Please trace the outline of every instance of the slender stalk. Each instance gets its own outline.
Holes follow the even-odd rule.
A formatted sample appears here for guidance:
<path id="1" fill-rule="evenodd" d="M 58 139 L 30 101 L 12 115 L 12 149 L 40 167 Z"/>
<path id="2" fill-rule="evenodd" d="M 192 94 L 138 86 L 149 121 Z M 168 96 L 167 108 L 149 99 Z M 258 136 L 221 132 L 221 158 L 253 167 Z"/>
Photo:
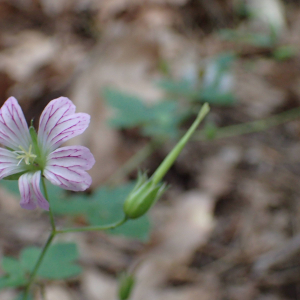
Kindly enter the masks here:
<path id="1" fill-rule="evenodd" d="M 128 218 L 124 217 L 123 219 L 119 221 L 112 224 L 107 225 L 95 226 L 91 226 L 75 228 L 64 229 L 56 231 L 57 234 L 72 232 L 78 232 L 93 231 L 97 231 L 113 229 L 120 226 L 126 222 Z"/>
<path id="2" fill-rule="evenodd" d="M 253 133 L 263 131 L 268 129 L 294 120 L 300 117 L 300 108 L 295 108 L 276 115 L 270 117 L 265 119 L 235 125 L 231 125 L 220 128 L 216 128 L 216 132 L 214 138 L 208 138 L 205 133 L 205 131 L 197 132 L 193 135 L 192 139 L 200 141 L 213 140 L 224 138 L 233 137 L 245 134 Z M 163 141 L 153 142 L 152 141 L 147 144 L 135 154 L 115 173 L 108 179 L 107 184 L 114 184 L 118 181 L 124 177 L 129 173 L 136 169 L 136 167 L 154 152 L 159 146 L 163 144 Z"/>
<path id="3" fill-rule="evenodd" d="M 205 117 L 208 113 L 210 109 L 208 104 L 206 102 L 202 107 L 196 119 L 192 125 L 189 129 L 173 149 L 167 156 L 152 176 L 152 181 L 154 185 L 160 182 L 163 177 L 173 164 L 184 147 L 193 134 L 200 123 Z"/>
<path id="4" fill-rule="evenodd" d="M 52 229 L 47 241 L 43 248 L 41 253 L 37 261 L 31 274 L 28 282 L 26 286 L 25 292 L 23 296 L 23 300 L 27 300 L 28 294 L 32 284 L 36 276 L 38 270 L 49 247 L 50 246 L 52 241 L 56 234 L 56 228 L 52 211 L 45 182 L 45 178 L 41 177 L 42 184 L 46 200 L 49 202 L 49 214 L 50 218 L 51 226 Z"/>
<path id="5" fill-rule="evenodd" d="M 23 300 L 27 300 L 29 291 L 33 282 L 34 281 L 37 274 L 37 272 L 40 266 L 47 251 L 52 241 L 55 236 L 55 232 L 51 232 L 44 246 L 36 264 L 31 274 L 28 282 L 23 296 Z"/>
<path id="6" fill-rule="evenodd" d="M 300 108 L 295 108 L 270 117 L 265 119 L 234 125 L 227 126 L 222 128 L 216 128 L 215 136 L 212 139 L 212 140 L 224 138 L 233 137 L 241 135 L 246 134 L 263 131 L 268 129 L 285 123 L 291 121 L 298 119 L 300 116 Z M 196 140 L 208 140 L 208 139 L 203 131 L 194 135 L 193 139 Z"/>
<path id="7" fill-rule="evenodd" d="M 89 231 L 97 231 L 104 230 L 113 229 L 124 224 L 127 220 L 126 216 L 121 220 L 115 223 L 107 225 L 99 226 L 92 226 L 81 228 L 73 228 L 60 230 L 56 230 L 56 228 L 53 215 L 51 210 L 51 206 L 50 205 L 49 212 L 52 230 L 45 244 L 39 257 L 29 278 L 27 285 L 26 285 L 22 300 L 27 300 L 30 289 L 35 279 L 40 266 L 51 243 L 56 235 L 62 233 L 74 232 Z M 42 176 L 42 183 L 46 200 L 50 203 L 46 186 L 44 178 Z"/>
<path id="8" fill-rule="evenodd" d="M 45 180 L 43 176 L 41 176 L 41 179 L 44 192 L 46 200 L 49 202 L 49 213 L 50 219 L 52 230 L 52 232 L 56 232 L 56 228 L 54 218 L 51 207 L 49 198 L 46 186 Z"/>

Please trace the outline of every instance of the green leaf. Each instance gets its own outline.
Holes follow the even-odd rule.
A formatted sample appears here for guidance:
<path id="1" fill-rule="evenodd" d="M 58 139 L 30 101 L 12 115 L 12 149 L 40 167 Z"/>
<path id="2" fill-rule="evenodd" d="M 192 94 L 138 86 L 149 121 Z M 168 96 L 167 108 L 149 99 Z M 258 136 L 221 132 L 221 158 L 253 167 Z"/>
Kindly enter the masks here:
<path id="1" fill-rule="evenodd" d="M 174 101 L 162 101 L 156 104 L 149 106 L 145 105 L 140 98 L 120 92 L 116 90 L 109 89 L 105 89 L 104 94 L 108 104 L 116 109 L 116 116 L 110 120 L 110 124 L 115 127 L 122 128 L 140 127 L 144 135 L 162 139 L 166 136 L 174 138 L 178 136 L 178 128 L 183 118 L 182 108 L 180 110 L 178 103 Z"/>
<path id="2" fill-rule="evenodd" d="M 213 88 L 207 88 L 201 92 L 201 97 L 200 95 L 201 102 L 207 102 L 210 104 L 220 105 L 224 105 L 225 106 L 234 104 L 236 101 L 236 99 L 232 93 L 220 93 L 216 90 Z"/>
<path id="3" fill-rule="evenodd" d="M 77 249 L 76 244 L 70 243 L 58 243 L 49 247 L 49 248 L 39 269 L 37 273 L 41 278 L 52 279 L 63 279 L 72 277 L 77 275 L 81 273 L 82 268 L 73 262 L 78 259 L 78 253 Z M 29 247 L 23 250 L 22 250 L 20 258 L 22 266 L 26 269 L 31 272 L 33 269 L 38 259 L 42 249 L 35 247 Z"/>
<path id="4" fill-rule="evenodd" d="M 166 138 L 164 137 L 173 138 L 177 138 L 179 134 L 179 127 L 181 123 L 186 116 L 186 112 L 180 110 L 178 103 L 173 101 L 164 101 L 156 104 L 152 106 L 150 110 L 151 118 L 143 127 L 142 130 L 143 134 L 147 136 L 151 136 L 157 138 Z"/>
<path id="5" fill-rule="evenodd" d="M 126 224 L 109 231 L 113 234 L 122 235 L 126 237 L 131 238 L 138 239 L 146 243 L 149 239 L 149 235 L 151 227 L 151 225 L 148 217 L 144 215 L 140 218 L 135 220 L 130 220 L 125 223 Z"/>
<path id="6" fill-rule="evenodd" d="M 23 292 L 19 294 L 14 300 L 23 300 L 23 297 L 24 293 Z M 28 294 L 27 299 L 25 300 L 33 300 L 34 299 L 32 294 Z"/>
<path id="7" fill-rule="evenodd" d="M 110 125 L 120 128 L 128 128 L 138 126 L 143 123 L 149 118 L 149 113 L 148 108 L 141 99 L 135 96 L 131 95 L 118 91 L 114 89 L 110 89 L 106 88 L 103 93 L 104 97 L 109 105 L 116 109 L 116 116 L 109 121 Z"/>
<path id="8" fill-rule="evenodd" d="M 24 171 L 19 173 L 18 173 L 8 176 L 4 177 L 3 180 L 18 180 L 20 176 L 27 172 L 28 171 Z"/>
<path id="9" fill-rule="evenodd" d="M 103 225 L 113 223 L 119 220 L 124 216 L 123 211 L 123 205 L 127 195 L 128 195 L 133 188 L 135 184 L 129 184 L 113 189 L 105 187 L 97 190 L 93 197 L 95 204 L 91 206 L 87 213 L 87 217 L 90 224 L 95 226 L 99 225 Z M 128 221 L 123 225 L 113 230 L 109 230 L 110 233 L 122 235 L 132 238 L 136 238 L 144 241 L 148 240 L 149 236 L 150 228 L 150 224 L 148 219 L 146 216 L 137 220 Z"/>
<path id="10" fill-rule="evenodd" d="M 2 187 L 3 187 L 9 192 L 16 195 L 20 195 L 18 186 L 18 182 L 16 181 L 6 180 L 8 181 L 1 181 L 1 183 L 0 183 Z"/>
<path id="11" fill-rule="evenodd" d="M 4 271 L 5 271 L 6 275 L 0 278 L 0 289 L 4 288 L 5 287 L 16 287 L 23 286 L 26 282 L 26 278 L 24 269 L 21 266 L 18 260 L 15 259 L 10 257 L 3 257 L 1 262 L 1 266 Z"/>

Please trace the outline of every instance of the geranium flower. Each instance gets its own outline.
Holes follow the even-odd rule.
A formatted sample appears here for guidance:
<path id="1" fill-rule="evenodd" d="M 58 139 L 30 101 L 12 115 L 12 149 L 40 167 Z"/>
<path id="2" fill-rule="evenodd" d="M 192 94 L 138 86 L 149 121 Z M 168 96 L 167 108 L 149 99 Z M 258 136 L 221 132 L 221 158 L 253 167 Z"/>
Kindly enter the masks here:
<path id="1" fill-rule="evenodd" d="M 17 101 L 14 97 L 10 97 L 3 105 L 0 110 L 0 143 L 7 148 L 0 148 L 0 179 L 15 174 L 20 175 L 18 181 L 21 196 L 21 200 L 20 204 L 22 208 L 31 210 L 36 208 L 36 204 L 43 209 L 49 210 L 49 204 L 41 192 L 40 187 L 40 180 L 42 175 L 46 177 L 52 184 L 59 186 L 64 189 L 75 191 L 81 191 L 85 190 L 90 186 L 92 181 L 90 175 L 85 171 L 90 169 L 96 161 L 88 148 L 81 146 L 69 146 L 57 148 L 64 142 L 71 138 L 83 133 L 89 124 L 90 116 L 84 113 L 75 113 L 76 106 L 66 97 L 61 97 L 51 101 L 45 108 L 41 115 L 39 122 L 39 129 L 37 134 L 32 126 L 28 128 L 23 112 Z"/>

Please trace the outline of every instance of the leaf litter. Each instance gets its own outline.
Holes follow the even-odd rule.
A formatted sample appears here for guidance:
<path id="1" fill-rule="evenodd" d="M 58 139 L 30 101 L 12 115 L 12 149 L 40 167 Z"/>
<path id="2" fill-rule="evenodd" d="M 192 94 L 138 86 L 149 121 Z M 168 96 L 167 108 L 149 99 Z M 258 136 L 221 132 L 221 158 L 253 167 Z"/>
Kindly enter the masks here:
<path id="1" fill-rule="evenodd" d="M 174 0 L 146 1 L 142 4 L 137 1 L 15 1 L 0 2 L 0 72 L 4 82 L 0 86 L 0 94 L 4 96 L 3 101 L 12 94 L 21 100 L 28 119 L 40 113 L 48 101 L 63 94 L 75 101 L 78 110 L 92 114 L 91 129 L 76 142 L 91 147 L 98 165 L 92 170 L 94 189 L 105 182 L 123 163 L 148 141 L 133 130 L 118 131 L 108 126 L 107 121 L 113 112 L 104 104 L 103 89 L 108 86 L 123 90 L 143 99 L 146 105 L 159 102 L 166 94 L 154 83 L 166 75 L 177 78 L 195 76 L 208 59 L 219 53 L 234 49 L 241 57 L 234 64 L 234 93 L 238 100 L 237 104 L 229 108 L 215 108 L 210 117 L 220 126 L 234 124 L 268 116 L 299 105 L 299 53 L 283 62 L 275 60 L 269 47 L 223 40 L 217 32 L 224 27 L 264 33 L 269 31 L 261 14 L 249 24 L 241 21 L 234 11 L 242 1 L 200 1 Z M 166 195 L 153 209 L 150 215 L 153 229 L 149 241 L 145 243 L 103 233 L 69 234 L 60 238 L 65 241 L 79 244 L 80 263 L 85 270 L 82 275 L 65 283 L 46 283 L 46 299 L 116 299 L 117 274 L 128 267 L 137 267 L 137 284 L 131 299 L 253 299 L 266 300 L 299 299 L 299 232 L 300 228 L 299 181 L 299 120 L 266 131 L 233 138 L 202 142 L 191 142 L 166 178 L 171 187 Z M 12 195 L 1 189 L 0 199 L 1 231 L 0 235 L 1 255 L 18 256 L 22 247 L 34 244 L 40 246 L 46 237 L 47 220 L 40 214 L 20 211 Z M 268 5 L 275 5 L 277 15 L 271 21 L 284 32 L 282 41 L 299 49 L 299 4 L 269 0 Z M 167 144 L 150 157 L 142 166 L 152 172 L 167 152 L 171 144 Z M 13 299 L 15 291 L 1 291 L 0 299 Z M 87 222 L 78 215 L 74 221 L 80 224 Z M 68 222 L 63 218 L 59 218 L 60 225 Z M 253 1 L 254 8 L 259 4 Z"/>

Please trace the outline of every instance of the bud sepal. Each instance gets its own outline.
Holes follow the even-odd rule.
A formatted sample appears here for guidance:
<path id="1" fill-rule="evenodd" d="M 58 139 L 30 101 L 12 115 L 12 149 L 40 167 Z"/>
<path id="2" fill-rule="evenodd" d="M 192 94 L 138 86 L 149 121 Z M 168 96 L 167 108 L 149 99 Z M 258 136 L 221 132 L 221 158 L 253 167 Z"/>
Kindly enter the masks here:
<path id="1" fill-rule="evenodd" d="M 123 272 L 125 273 L 122 273 L 119 279 L 119 287 L 118 291 L 119 299 L 122 300 L 127 300 L 130 296 L 135 283 L 135 279 L 133 275 L 129 273 Z"/>
<path id="2" fill-rule="evenodd" d="M 165 183 L 156 183 L 150 178 L 149 180 L 146 174 L 139 174 L 137 183 L 126 199 L 123 207 L 126 217 L 130 219 L 135 219 L 140 217 L 146 213 L 156 202 L 160 198 L 167 188 Z"/>

